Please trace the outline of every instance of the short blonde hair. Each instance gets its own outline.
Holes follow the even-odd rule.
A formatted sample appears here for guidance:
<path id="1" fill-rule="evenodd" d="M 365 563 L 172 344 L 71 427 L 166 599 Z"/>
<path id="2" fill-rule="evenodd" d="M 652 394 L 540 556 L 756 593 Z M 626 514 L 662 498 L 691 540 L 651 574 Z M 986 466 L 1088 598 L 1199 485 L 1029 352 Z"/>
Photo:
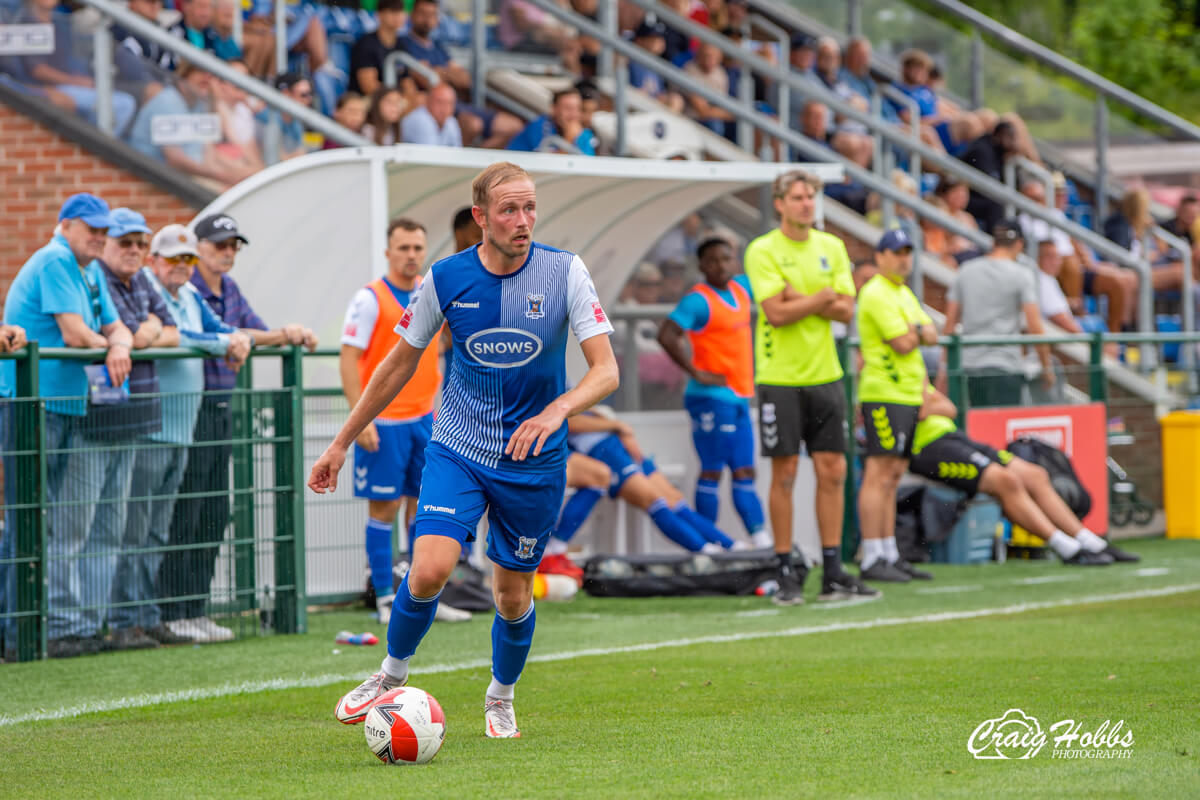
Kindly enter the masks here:
<path id="1" fill-rule="evenodd" d="M 774 198 L 782 199 L 797 182 L 803 182 L 810 186 L 815 194 L 820 193 L 822 189 L 822 180 L 812 173 L 797 169 L 782 173 L 775 178 L 772 189 Z"/>
<path id="2" fill-rule="evenodd" d="M 495 187 L 514 180 L 523 179 L 534 182 L 528 172 L 518 165 L 510 162 L 496 162 L 486 168 L 476 176 L 472 184 L 472 199 L 473 205 L 485 210 L 490 197 L 491 192 Z"/>

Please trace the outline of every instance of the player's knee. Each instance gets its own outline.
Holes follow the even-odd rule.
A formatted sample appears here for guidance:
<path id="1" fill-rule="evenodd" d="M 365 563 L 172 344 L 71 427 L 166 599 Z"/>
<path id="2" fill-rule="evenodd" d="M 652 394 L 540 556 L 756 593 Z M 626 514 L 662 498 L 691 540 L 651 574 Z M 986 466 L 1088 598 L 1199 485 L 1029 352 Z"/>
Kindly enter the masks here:
<path id="1" fill-rule="evenodd" d="M 785 461 L 774 464 L 772 470 L 772 487 L 784 489 L 790 491 L 794 486 L 797 473 L 797 464 L 793 461 Z"/>
<path id="2" fill-rule="evenodd" d="M 994 469 L 989 469 L 989 473 L 993 473 L 989 482 L 991 484 L 990 489 L 1002 497 L 1012 495 L 1022 491 L 1022 485 L 1018 477 L 1011 470 L 1004 468 L 998 467 Z"/>
<path id="3" fill-rule="evenodd" d="M 500 615 L 507 619 L 515 619 L 521 615 L 527 610 L 532 599 L 532 584 L 512 582 L 502 586 L 497 584 L 493 590 L 496 607 Z"/>
<path id="4" fill-rule="evenodd" d="M 441 559 L 415 559 L 408 574 L 409 591 L 416 597 L 431 597 L 439 592 L 448 580 L 457 562 L 444 563 Z"/>
<path id="5" fill-rule="evenodd" d="M 607 489 L 611 482 L 612 478 L 612 473 L 610 468 L 605 464 L 597 461 L 594 465 L 590 465 L 588 472 L 585 478 L 589 486 L 599 488 Z"/>
<path id="6" fill-rule="evenodd" d="M 847 472 L 845 457 L 841 454 L 816 453 L 814 457 L 814 463 L 817 481 L 818 489 L 828 489 L 841 488 L 845 481 Z"/>
<path id="7" fill-rule="evenodd" d="M 721 469 L 703 469 L 699 475 L 699 479 L 702 480 L 716 482 L 720 480 L 721 476 Z M 737 477 L 735 473 L 735 478 Z"/>

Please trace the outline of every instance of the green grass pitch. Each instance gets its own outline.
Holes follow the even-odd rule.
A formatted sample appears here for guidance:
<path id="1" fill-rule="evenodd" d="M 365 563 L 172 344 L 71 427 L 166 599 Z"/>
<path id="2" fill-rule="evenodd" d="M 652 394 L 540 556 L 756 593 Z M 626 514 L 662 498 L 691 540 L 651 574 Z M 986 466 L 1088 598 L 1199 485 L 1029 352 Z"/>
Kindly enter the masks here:
<path id="1" fill-rule="evenodd" d="M 482 695 L 488 678 L 489 615 L 458 625 L 435 625 L 415 659 L 411 682 L 438 697 L 449 727 L 441 753 L 426 767 L 384 767 L 366 749 L 361 727 L 341 726 L 331 716 L 337 697 L 379 664 L 385 648 L 337 646 L 332 637 L 341 628 L 382 630 L 361 610 L 312 613 L 308 635 L 253 637 L 229 644 L 114 654 L 57 662 L 0 666 L 0 797 L 445 797 L 449 798 L 1188 797 L 1200 796 L 1200 622 L 1200 543 L 1157 540 L 1129 545 L 1145 557 L 1140 565 L 1075 570 L 1047 562 L 934 567 L 937 581 L 885 588 L 885 598 L 867 604 L 777 609 L 760 597 L 542 602 L 533 655 L 518 688 L 516 709 L 524 738 L 497 742 L 483 736 Z M 1019 707 L 1045 727 L 1072 718 L 1089 730 L 1121 719 L 1135 741 L 1124 759 L 1053 758 L 1053 741 L 1030 760 L 977 760 L 966 747 L 977 725 Z"/>

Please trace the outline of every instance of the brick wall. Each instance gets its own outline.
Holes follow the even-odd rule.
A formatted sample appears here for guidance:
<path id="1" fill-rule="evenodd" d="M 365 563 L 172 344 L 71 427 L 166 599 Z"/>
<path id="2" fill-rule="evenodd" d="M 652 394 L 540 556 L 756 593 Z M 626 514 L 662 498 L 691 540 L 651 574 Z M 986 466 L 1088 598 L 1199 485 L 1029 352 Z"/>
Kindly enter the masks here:
<path id="1" fill-rule="evenodd" d="M 171 194 L 107 162 L 31 119 L 0 103 L 0 265 L 0 298 L 5 297 L 10 283 L 28 256 L 48 241 L 56 224 L 57 213 L 64 199 L 77 192 L 90 191 L 102 197 L 112 206 L 127 206 L 144 214 L 151 229 L 173 222 L 187 222 L 198 211 Z"/>

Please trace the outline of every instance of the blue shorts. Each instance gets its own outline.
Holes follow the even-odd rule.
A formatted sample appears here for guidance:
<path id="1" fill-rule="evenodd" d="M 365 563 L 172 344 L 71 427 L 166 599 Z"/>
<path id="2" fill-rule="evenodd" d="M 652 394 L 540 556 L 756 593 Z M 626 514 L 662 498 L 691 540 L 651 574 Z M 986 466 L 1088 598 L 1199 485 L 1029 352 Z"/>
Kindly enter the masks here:
<path id="1" fill-rule="evenodd" d="M 414 536 L 444 535 L 465 543 L 474 541 L 479 522 L 486 508 L 489 522 L 487 555 L 495 564 L 515 572 L 531 572 L 537 569 L 545 547 L 555 527 L 564 496 L 566 480 L 565 468 L 549 473 L 492 469 L 466 459 L 436 441 L 427 447 L 425 468 L 414 526 Z"/>
<path id="2" fill-rule="evenodd" d="M 731 403 L 703 396 L 685 395 L 684 406 L 692 418 L 693 442 L 699 457 L 702 471 L 721 471 L 727 466 L 732 470 L 753 467 L 755 463 L 755 443 L 748 402 Z"/>
<path id="3" fill-rule="evenodd" d="M 615 433 L 603 439 L 594 446 L 587 455 L 600 461 L 610 468 L 611 476 L 609 496 L 615 498 L 623 485 L 629 477 L 642 471 L 640 466 L 636 464 Z"/>
<path id="4" fill-rule="evenodd" d="M 425 462 L 425 451 L 431 437 L 433 416 L 429 414 L 418 419 L 406 422 L 374 421 L 380 438 L 377 452 L 369 452 L 354 444 L 354 497 L 376 500 L 398 500 L 403 497 L 417 497 L 421 487 L 421 477 Z"/>

